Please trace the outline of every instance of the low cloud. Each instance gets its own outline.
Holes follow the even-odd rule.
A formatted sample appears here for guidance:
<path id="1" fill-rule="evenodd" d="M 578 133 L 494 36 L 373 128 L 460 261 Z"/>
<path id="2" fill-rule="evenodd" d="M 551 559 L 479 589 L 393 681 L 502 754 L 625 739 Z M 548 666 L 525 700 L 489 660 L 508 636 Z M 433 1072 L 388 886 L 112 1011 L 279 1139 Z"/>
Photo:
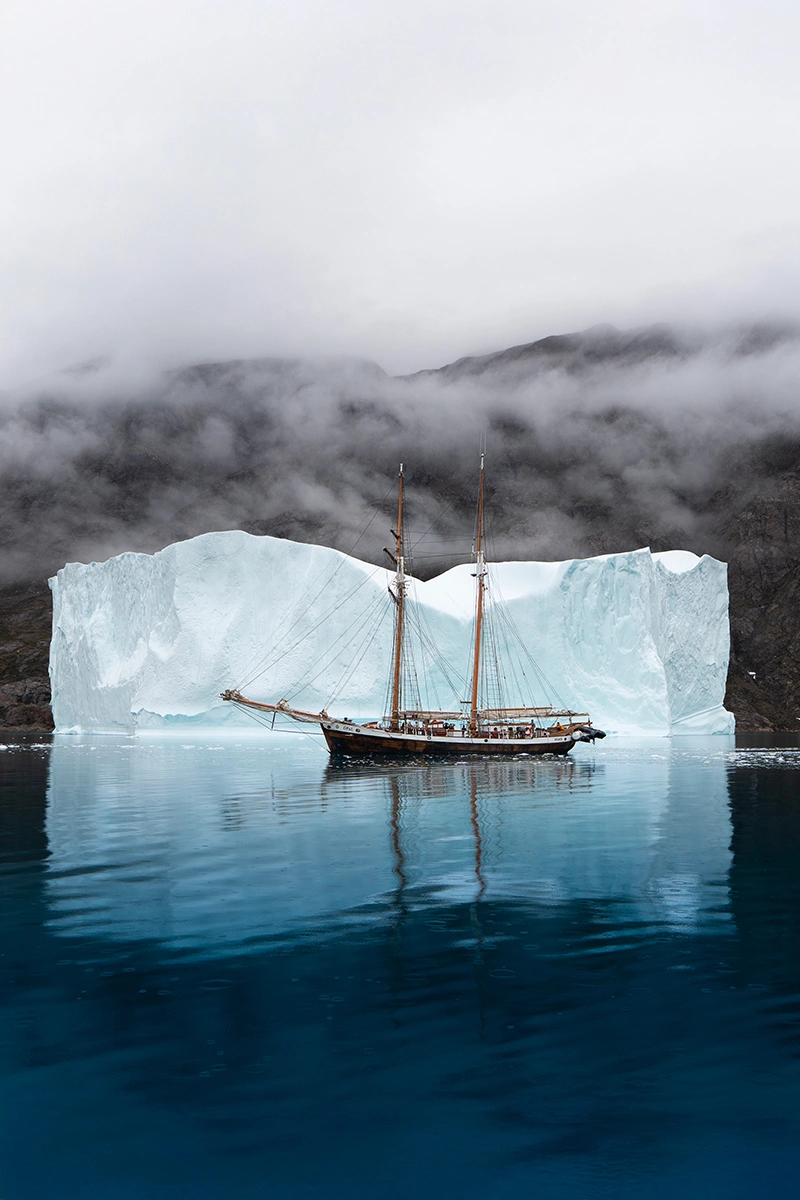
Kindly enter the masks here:
<path id="1" fill-rule="evenodd" d="M 764 490 L 800 461 L 800 333 L 791 327 L 752 326 L 713 334 L 655 328 L 624 333 L 605 327 L 406 377 L 390 377 L 372 362 L 346 359 L 263 359 L 199 366 L 148 378 L 105 361 L 84 364 L 31 392 L 6 395 L 0 403 L 0 529 L 3 583 L 43 577 L 70 560 L 95 561 L 126 550 L 152 552 L 175 540 L 215 529 L 236 528 L 328 544 L 380 562 L 394 503 L 394 482 L 399 461 L 406 465 L 409 532 L 418 575 L 428 576 L 468 556 L 473 530 L 478 445 L 486 430 L 491 552 L 494 558 L 556 559 L 651 545 L 655 549 L 679 547 L 725 555 L 725 521 L 753 490 Z"/>

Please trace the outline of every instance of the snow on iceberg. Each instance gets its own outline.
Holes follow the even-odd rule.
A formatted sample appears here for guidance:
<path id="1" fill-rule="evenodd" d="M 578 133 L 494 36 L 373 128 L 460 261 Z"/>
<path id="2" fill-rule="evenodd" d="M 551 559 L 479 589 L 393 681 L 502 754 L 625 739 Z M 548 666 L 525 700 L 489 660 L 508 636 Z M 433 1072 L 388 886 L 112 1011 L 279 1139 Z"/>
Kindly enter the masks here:
<path id="1" fill-rule="evenodd" d="M 374 717 L 383 711 L 392 634 L 390 621 L 377 622 L 380 609 L 388 604 L 389 572 L 328 548 L 232 531 L 205 534 L 150 555 L 126 552 L 103 563 L 67 564 L 50 582 L 54 603 L 50 667 L 54 719 L 57 731 L 127 732 L 189 724 L 204 727 L 250 725 L 250 717 L 218 697 L 229 686 L 272 702 L 285 696 L 299 707 L 355 717 Z M 723 708 L 729 652 L 726 564 L 678 550 L 656 555 L 646 549 L 558 563 L 513 562 L 492 565 L 490 578 L 502 594 L 516 626 L 561 703 L 590 715 L 597 726 L 624 734 L 732 733 L 734 717 Z M 428 691 L 423 703 L 450 708 L 454 698 L 444 676 L 465 674 L 475 584 L 471 566 L 463 564 L 428 582 L 416 582 L 411 592 L 429 636 L 452 669 L 444 670 L 430 657 L 417 657 L 418 672 Z"/>

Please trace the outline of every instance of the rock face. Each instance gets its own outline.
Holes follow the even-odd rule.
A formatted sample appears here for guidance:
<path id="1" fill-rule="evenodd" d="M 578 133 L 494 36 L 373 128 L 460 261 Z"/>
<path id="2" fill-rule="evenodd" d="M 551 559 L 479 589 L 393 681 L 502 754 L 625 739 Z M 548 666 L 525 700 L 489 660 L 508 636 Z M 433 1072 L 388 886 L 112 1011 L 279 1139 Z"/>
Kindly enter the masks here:
<path id="1" fill-rule="evenodd" d="M 735 599 L 735 613 L 732 623 L 732 656 L 728 695 L 741 729 L 800 730 L 800 540 L 800 471 L 785 473 L 754 494 L 726 523 L 725 537 L 734 549 L 730 570 L 732 595 Z"/>
<path id="2" fill-rule="evenodd" d="M 8 587 L 0 591 L 0 728 L 47 731 L 53 728 L 50 706 L 50 688 L 47 672 L 51 627 L 50 595 L 45 583 Z"/>
<path id="3" fill-rule="evenodd" d="M 272 702 L 286 696 L 303 709 L 374 718 L 384 710 L 393 625 L 387 571 L 326 548 L 234 531 L 203 535 L 151 555 L 123 554 L 100 564 L 68 564 L 52 581 L 54 612 L 50 665 L 56 728 L 117 732 L 190 724 L 208 726 L 249 723 L 250 717 L 218 698 L 230 686 Z M 506 704 L 552 704 L 590 713 L 600 727 L 631 734 L 731 733 L 734 719 L 723 707 L 729 648 L 726 566 L 710 558 L 677 551 L 658 555 L 642 550 L 560 563 L 502 563 L 491 566 L 488 614 L 499 613 L 492 653 L 511 650 L 502 628 L 516 627 L 521 644 L 532 649 L 545 682 L 506 678 Z M 408 638 L 423 706 L 457 710 L 470 649 L 474 580 L 469 566 L 460 566 L 411 588 L 407 622 L 424 635 L 420 644 Z"/>

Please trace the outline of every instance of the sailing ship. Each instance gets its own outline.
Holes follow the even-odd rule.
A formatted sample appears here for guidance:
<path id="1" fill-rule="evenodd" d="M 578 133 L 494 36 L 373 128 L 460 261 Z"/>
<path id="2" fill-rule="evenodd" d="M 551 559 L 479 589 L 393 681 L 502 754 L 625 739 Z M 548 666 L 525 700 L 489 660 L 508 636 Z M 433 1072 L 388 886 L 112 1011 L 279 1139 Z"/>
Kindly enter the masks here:
<path id="1" fill-rule="evenodd" d="M 221 692 L 221 699 L 258 714 L 282 715 L 302 724 L 318 725 L 333 757 L 387 757 L 565 755 L 579 742 L 592 742 L 606 733 L 592 725 L 589 715 L 550 705 L 508 707 L 486 703 L 486 692 L 481 687 L 484 664 L 484 634 L 489 573 L 484 547 L 484 457 L 481 453 L 475 544 L 475 601 L 468 698 L 450 711 L 406 705 L 404 695 L 404 657 L 406 653 L 408 592 L 412 577 L 407 573 L 403 515 L 404 489 L 403 464 L 399 470 L 395 552 L 388 553 L 395 569 L 390 589 L 394 612 L 389 709 L 382 720 L 358 723 L 347 718 L 333 719 L 324 708 L 316 713 L 296 708 L 283 698 L 274 705 L 245 697 L 237 688 Z"/>

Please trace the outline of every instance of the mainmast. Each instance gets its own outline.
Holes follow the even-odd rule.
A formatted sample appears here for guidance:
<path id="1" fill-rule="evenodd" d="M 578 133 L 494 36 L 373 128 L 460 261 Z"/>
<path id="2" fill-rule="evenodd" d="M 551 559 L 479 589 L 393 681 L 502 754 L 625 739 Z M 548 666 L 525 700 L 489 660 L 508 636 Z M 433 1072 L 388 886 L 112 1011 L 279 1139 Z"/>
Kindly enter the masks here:
<path id="1" fill-rule="evenodd" d="M 483 549 L 484 462 L 484 454 L 481 452 L 480 467 L 476 546 L 476 572 L 477 586 L 474 646 L 469 728 L 470 735 L 476 736 L 478 728 L 478 700 L 480 677 L 482 626 L 484 593 L 486 584 L 487 569 Z"/>
<path id="2" fill-rule="evenodd" d="M 396 539 L 396 550 L 395 561 L 396 571 L 394 576 L 396 613 L 390 728 L 395 731 L 399 729 L 400 719 L 403 627 L 404 615 L 404 602 L 407 584 L 404 566 L 403 529 L 403 466 L 401 462 L 398 480 L 398 505 L 396 530 L 392 530 Z"/>

